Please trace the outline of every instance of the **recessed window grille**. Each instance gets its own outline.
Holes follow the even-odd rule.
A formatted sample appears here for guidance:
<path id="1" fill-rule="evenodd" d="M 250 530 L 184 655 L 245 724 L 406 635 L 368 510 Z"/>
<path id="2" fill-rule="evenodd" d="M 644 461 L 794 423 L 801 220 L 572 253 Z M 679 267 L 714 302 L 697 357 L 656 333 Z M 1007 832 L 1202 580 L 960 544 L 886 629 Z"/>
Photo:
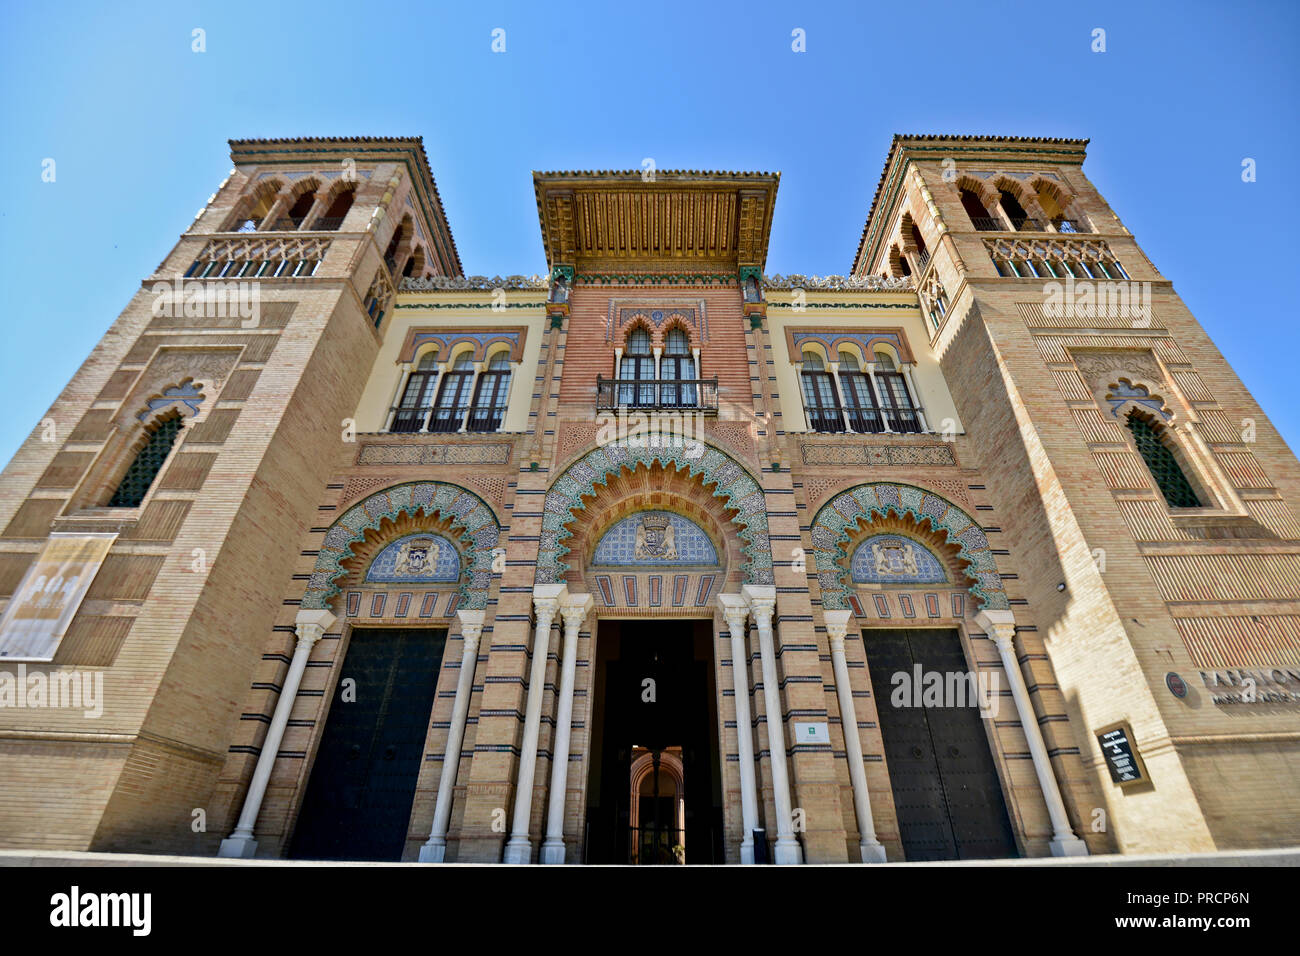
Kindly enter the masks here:
<path id="1" fill-rule="evenodd" d="M 109 507 L 138 507 L 148 491 L 171 450 L 182 425 L 182 418 L 177 414 L 165 418 L 153 428 L 144 446 L 137 455 L 109 503 Z"/>
<path id="2" fill-rule="evenodd" d="M 1169 506 L 1173 508 L 1194 508 L 1202 505 L 1170 449 L 1166 446 L 1157 430 L 1145 418 L 1132 411 L 1127 415 L 1126 424 L 1134 438 L 1137 448 Z"/>

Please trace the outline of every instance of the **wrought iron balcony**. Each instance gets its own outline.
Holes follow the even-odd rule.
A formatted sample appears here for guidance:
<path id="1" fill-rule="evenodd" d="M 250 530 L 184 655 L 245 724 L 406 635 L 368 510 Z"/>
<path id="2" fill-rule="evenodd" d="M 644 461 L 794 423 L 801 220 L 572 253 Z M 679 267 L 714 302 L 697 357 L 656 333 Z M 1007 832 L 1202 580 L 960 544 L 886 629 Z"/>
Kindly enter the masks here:
<path id="1" fill-rule="evenodd" d="M 314 223 L 312 227 L 312 231 L 337 231 L 341 226 L 345 217 L 340 216 L 334 217 L 319 217 Z"/>
<path id="2" fill-rule="evenodd" d="M 999 219 L 991 217 L 972 217 L 971 220 L 974 226 L 977 231 L 1007 231 L 1006 225 Z"/>
<path id="3" fill-rule="evenodd" d="M 641 379 L 611 379 L 597 375 L 596 388 L 596 406 L 598 411 L 615 411 L 621 408 L 645 410 L 682 410 L 716 414 L 718 407 L 718 378 L 661 380 Z"/>
<path id="4" fill-rule="evenodd" d="M 399 406 L 391 408 L 392 416 L 391 424 L 387 431 L 391 433 L 452 433 L 461 431 L 463 424 L 465 432 L 476 433 L 495 432 L 500 429 L 506 413 L 506 405 L 475 407 L 462 405 L 454 407 L 414 406 Z"/>

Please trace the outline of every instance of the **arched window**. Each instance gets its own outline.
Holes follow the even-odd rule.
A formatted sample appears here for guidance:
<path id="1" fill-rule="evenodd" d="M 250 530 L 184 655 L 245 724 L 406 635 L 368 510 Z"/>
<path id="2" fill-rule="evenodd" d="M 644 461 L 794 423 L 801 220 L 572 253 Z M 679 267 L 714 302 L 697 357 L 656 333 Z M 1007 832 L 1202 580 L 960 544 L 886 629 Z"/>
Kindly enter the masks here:
<path id="1" fill-rule="evenodd" d="M 619 404 L 634 407 L 654 407 L 656 403 L 656 387 L 654 362 L 649 331 L 639 325 L 628 333 L 619 372 Z"/>
<path id="2" fill-rule="evenodd" d="M 804 351 L 802 355 L 802 389 L 808 421 L 812 430 L 820 432 L 844 432 L 844 426 L 835 383 L 831 374 L 827 371 L 820 355 L 811 351 Z"/>
<path id="3" fill-rule="evenodd" d="M 242 204 L 243 208 L 230 225 L 225 231 L 234 232 L 252 232 L 259 229 L 270 211 L 275 201 L 276 193 L 275 188 L 263 188 L 259 194 L 248 198 Z"/>
<path id="4" fill-rule="evenodd" d="M 391 239 L 384 253 L 384 261 L 388 268 L 390 275 L 397 276 L 400 264 L 398 260 L 403 251 L 402 247 L 404 240 L 409 239 L 413 232 L 410 215 L 404 217 L 395 230 Z"/>
<path id="5" fill-rule="evenodd" d="M 892 356 L 884 351 L 876 351 L 874 356 L 877 367 L 876 377 L 880 384 L 884 407 L 883 410 L 891 430 L 902 433 L 920 433 L 922 429 L 918 411 L 908 388 L 905 376 L 897 368 Z"/>
<path id="6" fill-rule="evenodd" d="M 183 423 L 180 415 L 177 411 L 164 417 L 150 429 L 145 443 L 136 456 L 109 502 L 107 506 L 133 508 L 138 507 L 148 491 L 171 451 Z"/>
<path id="7" fill-rule="evenodd" d="M 276 226 L 278 230 L 286 231 L 299 230 L 315 203 L 315 195 L 312 189 L 308 188 L 301 193 L 290 208 L 285 218 L 280 219 Z"/>
<path id="8" fill-rule="evenodd" d="M 437 359 L 435 353 L 428 353 L 422 357 L 415 369 L 409 375 L 398 406 L 394 410 L 394 415 L 390 432 L 416 432 L 423 428 L 430 409 L 437 377 Z"/>
<path id="9" fill-rule="evenodd" d="M 1011 222 L 1012 227 L 1017 230 L 1032 229 L 1034 225 L 1031 221 L 1027 213 L 1014 194 L 1004 188 L 999 191 L 1002 208 Z"/>
<path id="10" fill-rule="evenodd" d="M 452 368 L 444 374 L 433 414 L 429 424 L 429 432 L 452 432 L 460 430 L 469 408 L 471 391 L 474 377 L 474 362 L 471 354 L 467 352 L 461 354 L 456 360 Z"/>
<path id="11" fill-rule="evenodd" d="M 330 205 L 320 217 L 319 216 L 313 225 L 313 229 L 321 231 L 335 231 L 341 228 L 343 222 L 354 201 L 355 193 L 355 188 L 349 187 L 340 190 L 335 196 Z"/>
<path id="12" fill-rule="evenodd" d="M 875 433 L 883 431 L 884 426 L 869 376 L 863 373 L 857 358 L 853 353 L 845 351 L 839 354 L 839 374 L 850 428 L 859 433 Z"/>
<path id="13" fill-rule="evenodd" d="M 506 414 L 511 372 L 508 352 L 501 351 L 492 357 L 487 368 L 479 377 L 475 390 L 467 430 L 473 432 L 493 432 L 500 428 Z"/>
<path id="14" fill-rule="evenodd" d="M 696 369 L 687 334 L 681 328 L 674 328 L 665 335 L 665 347 L 661 365 L 661 404 L 670 407 L 694 407 L 696 403 Z"/>
<path id="15" fill-rule="evenodd" d="M 1203 506 L 1162 435 L 1163 427 L 1153 424 L 1135 410 L 1131 410 L 1126 417 L 1126 424 L 1134 439 L 1137 449 L 1170 508 L 1194 508 Z"/>
<path id="16" fill-rule="evenodd" d="M 982 201 L 975 193 L 963 187 L 960 191 L 961 202 L 975 229 L 981 231 L 996 231 L 1003 228 L 1002 223 L 989 213 Z"/>
<path id="17" fill-rule="evenodd" d="M 918 270 L 922 272 L 926 269 L 930 260 L 930 256 L 922 235 L 918 227 L 913 223 L 910 230 L 912 240 L 917 250 L 917 260 Z"/>

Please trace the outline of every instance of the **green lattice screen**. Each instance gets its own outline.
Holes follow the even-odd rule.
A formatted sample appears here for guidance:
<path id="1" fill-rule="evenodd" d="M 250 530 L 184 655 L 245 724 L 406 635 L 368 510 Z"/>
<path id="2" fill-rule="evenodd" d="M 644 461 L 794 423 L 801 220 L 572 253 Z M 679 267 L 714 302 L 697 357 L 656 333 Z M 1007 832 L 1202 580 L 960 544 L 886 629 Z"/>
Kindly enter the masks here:
<path id="1" fill-rule="evenodd" d="M 1177 508 L 1202 507 L 1201 503 L 1169 448 L 1163 443 L 1155 430 L 1145 419 L 1134 412 L 1130 412 L 1127 417 L 1127 426 L 1132 433 L 1139 451 L 1169 506 Z"/>
<path id="2" fill-rule="evenodd" d="M 182 423 L 180 415 L 172 415 L 159 423 L 151 433 L 147 442 L 137 455 L 109 503 L 109 507 L 138 507 L 154 480 L 173 446 Z"/>

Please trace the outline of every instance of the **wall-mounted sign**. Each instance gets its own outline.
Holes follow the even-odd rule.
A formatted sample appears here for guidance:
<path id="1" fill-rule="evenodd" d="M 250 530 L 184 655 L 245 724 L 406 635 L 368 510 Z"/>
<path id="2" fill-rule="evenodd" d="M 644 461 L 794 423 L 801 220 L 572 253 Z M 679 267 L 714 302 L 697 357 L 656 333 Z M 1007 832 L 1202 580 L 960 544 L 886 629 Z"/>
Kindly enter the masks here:
<path id="1" fill-rule="evenodd" d="M 116 537 L 116 533 L 70 534 L 52 532 L 35 562 L 31 565 L 0 618 L 0 660 L 50 661 Z"/>
<path id="2" fill-rule="evenodd" d="M 1114 782 L 1123 786 L 1130 785 L 1148 780 L 1147 772 L 1140 756 L 1131 728 L 1127 722 L 1121 722 L 1095 731 L 1107 767 Z"/>
<path id="3" fill-rule="evenodd" d="M 806 744 L 830 744 L 829 728 L 827 722 L 806 722 L 794 721 L 792 724 L 793 728 L 795 745 Z"/>

